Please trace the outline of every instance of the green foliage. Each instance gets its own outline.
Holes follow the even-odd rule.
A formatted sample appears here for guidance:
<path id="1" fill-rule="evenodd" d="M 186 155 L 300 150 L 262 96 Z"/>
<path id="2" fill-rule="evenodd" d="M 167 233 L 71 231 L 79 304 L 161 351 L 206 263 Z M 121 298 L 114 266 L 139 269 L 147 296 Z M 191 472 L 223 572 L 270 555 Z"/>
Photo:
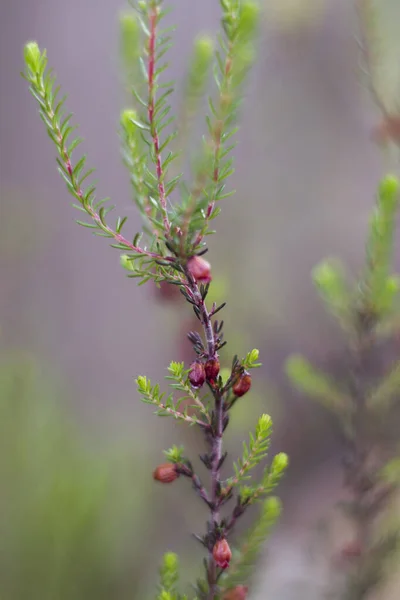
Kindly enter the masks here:
<path id="1" fill-rule="evenodd" d="M 182 446 L 178 447 L 174 445 L 169 449 L 165 451 L 164 452 L 169 462 L 176 463 L 182 463 L 184 460 L 184 449 Z"/>
<path id="2" fill-rule="evenodd" d="M 180 165 L 185 156 L 185 150 L 187 150 L 191 131 L 191 127 L 200 109 L 201 102 L 205 94 L 210 73 L 214 58 L 214 42 L 208 35 L 201 35 L 194 40 L 192 54 L 190 58 L 185 80 L 182 102 L 177 121 L 178 125 L 177 137 L 174 142 L 174 146 L 179 149 L 180 153 L 178 165 Z"/>
<path id="3" fill-rule="evenodd" d="M 223 577 L 222 584 L 224 589 L 228 589 L 240 584 L 249 583 L 255 568 L 264 544 L 270 533 L 271 529 L 279 517 L 282 509 L 280 500 L 276 497 L 272 496 L 263 501 L 261 512 L 253 526 L 247 533 L 242 541 L 238 550 L 234 553 L 234 557 L 229 571 Z"/>
<path id="4" fill-rule="evenodd" d="M 160 591 L 157 597 L 157 600 L 179 600 L 180 597 L 177 592 L 176 587 L 179 577 L 178 568 L 179 570 L 179 563 L 178 556 L 171 552 L 169 552 L 164 555 L 162 564 L 160 570 Z"/>
<path id="5" fill-rule="evenodd" d="M 227 486 L 231 488 L 250 478 L 248 472 L 259 464 L 267 455 L 270 444 L 270 438 L 272 431 L 272 420 L 269 415 L 264 414 L 259 418 L 254 435 L 250 433 L 249 445 L 243 442 L 243 456 L 233 465 L 235 476 L 227 480 Z"/>
<path id="6" fill-rule="evenodd" d="M 198 418 L 196 414 L 190 415 L 188 413 L 189 406 L 186 406 L 182 411 L 181 408 L 184 398 L 174 401 L 173 394 L 166 396 L 166 394 L 161 392 L 158 384 L 152 386 L 151 382 L 146 376 L 139 376 L 136 380 L 138 392 L 141 396 L 144 403 L 151 404 L 158 407 L 155 413 L 159 416 L 171 416 L 178 420 L 184 421 L 190 425 L 196 425 L 204 426 L 206 425 L 202 420 Z M 197 405 L 190 407 L 193 408 L 197 408 Z"/>
<path id="7" fill-rule="evenodd" d="M 379 315 L 392 308 L 393 300 L 399 289 L 398 278 L 393 278 L 390 273 L 394 242 L 395 221 L 399 198 L 399 180 L 393 176 L 387 176 L 381 182 L 379 188 L 376 207 L 371 217 L 369 235 L 367 246 L 367 272 L 365 278 L 365 287 L 366 302 L 373 312 Z"/>
<path id="8" fill-rule="evenodd" d="M 198 393 L 194 391 L 189 382 L 188 377 L 189 369 L 185 369 L 184 362 L 176 362 L 172 361 L 168 368 L 170 375 L 165 377 L 166 380 L 171 381 L 170 386 L 173 389 L 182 392 L 184 395 L 180 398 L 180 402 L 187 401 L 195 403 L 191 407 L 200 412 L 203 417 L 208 421 L 208 414 L 210 406 L 209 399 L 206 397 L 201 399 Z"/>
<path id="9" fill-rule="evenodd" d="M 340 390 L 332 380 L 324 373 L 318 370 L 301 355 L 292 355 L 287 359 L 285 367 L 286 373 L 292 384 L 300 390 L 319 402 L 331 411 L 341 415 L 346 414 L 351 408 L 351 400 L 344 392 Z"/>
<path id="10" fill-rule="evenodd" d="M 136 565 L 124 554 L 128 550 L 140 566 L 140 533 L 144 531 L 143 518 L 146 513 L 147 493 L 142 481 L 143 457 L 140 470 L 133 462 L 133 454 L 122 448 L 114 449 L 106 444 L 100 449 L 89 443 L 88 437 L 59 403 L 60 391 L 48 378 L 38 364 L 31 358 L 18 355 L 0 361 L 0 476 L 2 484 L 0 503 L 0 568 L 2 597 L 23 600 L 36 600 L 107 599 L 111 597 L 127 598 L 132 585 L 139 589 L 144 580 L 136 580 Z M 127 524 L 138 537 L 126 538 Z M 135 472 L 135 484 L 131 481 Z"/>
<path id="11" fill-rule="evenodd" d="M 72 114 L 66 114 L 64 109 L 65 97 L 59 99 L 60 87 L 55 85 L 55 77 L 47 67 L 47 60 L 46 51 L 41 51 L 35 42 L 31 42 L 26 45 L 25 52 L 26 71 L 23 75 L 30 85 L 30 91 L 39 104 L 39 113 L 46 127 L 48 135 L 55 145 L 58 152 L 58 169 L 66 184 L 68 190 L 78 203 L 75 207 L 85 213 L 92 219 L 92 223 L 78 221 L 78 223 L 93 230 L 96 235 L 113 239 L 112 247 L 125 251 L 129 250 L 131 261 L 139 257 L 138 274 L 131 275 L 140 277 L 146 281 L 151 278 L 158 280 L 163 272 L 162 280 L 168 278 L 175 279 L 174 274 L 169 272 L 164 265 L 160 267 L 156 262 L 162 255 L 145 250 L 136 245 L 137 235 L 132 243 L 122 236 L 122 230 L 127 218 L 118 217 L 114 229 L 108 224 L 106 218 L 109 212 L 113 210 L 115 206 L 107 205 L 107 199 L 95 201 L 95 186 L 86 183 L 94 169 L 86 170 L 86 156 L 79 157 L 74 166 L 71 160 L 71 156 L 81 142 L 81 138 L 75 138 L 71 143 L 67 143 L 74 129 L 70 124 Z M 158 246 L 158 251 L 165 252 L 162 248 Z"/>
<path id="12" fill-rule="evenodd" d="M 120 14 L 120 52 L 126 79 L 126 85 L 131 93 L 130 86 L 132 86 L 138 73 L 139 59 L 141 51 L 141 30 L 140 25 L 135 13 L 125 11 Z"/>
<path id="13" fill-rule="evenodd" d="M 242 366 L 246 369 L 248 369 L 257 368 L 262 366 L 262 363 L 258 362 L 259 354 L 259 350 L 255 349 L 254 349 L 248 353 L 245 358 L 242 362 Z"/>
<path id="14" fill-rule="evenodd" d="M 329 311 L 337 318 L 344 329 L 348 331 L 350 324 L 350 320 L 352 316 L 351 311 L 351 297 L 345 277 L 343 266 L 340 262 L 332 260 L 325 260 L 314 268 L 312 274 L 314 282 L 326 304 Z"/>
<path id="15" fill-rule="evenodd" d="M 226 191 L 226 181 L 234 172 L 231 154 L 235 146 L 233 138 L 237 131 L 236 121 L 241 98 L 241 88 L 243 81 L 254 58 L 254 36 L 257 22 L 258 10 L 256 4 L 248 0 L 240 2 L 236 0 L 221 0 L 223 31 L 218 37 L 218 45 L 215 55 L 214 78 L 217 88 L 216 97 L 210 96 L 208 100 L 209 113 L 206 118 L 207 134 L 204 139 L 202 156 L 198 159 L 194 183 L 185 187 L 181 207 L 177 208 L 176 217 L 173 221 L 193 242 L 195 248 L 199 247 L 205 235 L 213 232 L 209 230 L 209 223 L 219 214 L 220 209 L 215 203 L 232 194 Z"/>
<path id="16" fill-rule="evenodd" d="M 301 356 L 296 355 L 289 358 L 286 364 L 286 373 L 295 386 L 341 417 L 342 429 L 351 450 L 344 460 L 346 484 L 352 499 L 343 506 L 357 533 L 356 546 L 360 545 L 354 567 L 347 574 L 342 596 L 349 600 L 363 600 L 382 581 L 388 560 L 398 547 L 399 537 L 398 530 L 393 528 L 387 534 L 376 539 L 376 523 L 388 507 L 394 491 L 398 489 L 399 461 L 397 457 L 387 460 L 387 449 L 379 456 L 386 438 L 385 423 L 399 396 L 400 370 L 398 361 L 377 383 L 371 364 L 372 352 L 381 328 L 397 318 L 398 308 L 399 277 L 391 274 L 391 266 L 394 250 L 394 236 L 399 198 L 399 180 L 389 174 L 380 182 L 375 208 L 370 221 L 366 254 L 366 266 L 353 292 L 349 294 L 342 267 L 327 260 L 314 269 L 313 276 L 330 312 L 334 314 L 348 334 L 348 355 L 347 392 L 342 391 L 326 374 L 319 371 Z"/>
<path id="17" fill-rule="evenodd" d="M 266 467 L 260 483 L 249 486 L 241 486 L 239 492 L 240 499 L 242 504 L 249 505 L 254 503 L 259 500 L 263 499 L 267 495 L 271 493 L 277 485 L 287 469 L 289 462 L 288 456 L 283 452 L 276 454 L 273 459 L 270 467 Z"/>
<path id="18" fill-rule="evenodd" d="M 400 458 L 396 457 L 387 462 L 381 470 L 380 475 L 383 481 L 391 485 L 400 486 Z"/>

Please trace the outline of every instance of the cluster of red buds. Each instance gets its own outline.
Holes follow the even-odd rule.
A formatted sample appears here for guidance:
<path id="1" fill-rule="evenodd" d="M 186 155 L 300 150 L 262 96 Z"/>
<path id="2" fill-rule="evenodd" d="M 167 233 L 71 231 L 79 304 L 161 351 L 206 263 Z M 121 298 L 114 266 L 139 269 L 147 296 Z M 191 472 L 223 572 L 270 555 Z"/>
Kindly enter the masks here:
<path id="1" fill-rule="evenodd" d="M 202 387 L 206 381 L 211 385 L 215 385 L 220 371 L 220 364 L 218 359 L 210 359 L 204 363 L 199 360 L 193 362 L 190 367 L 188 377 L 190 383 L 193 388 L 198 389 Z M 236 397 L 241 397 L 247 393 L 250 390 L 252 382 L 250 373 L 244 370 L 236 379 L 232 387 L 232 391 Z"/>
<path id="2" fill-rule="evenodd" d="M 206 381 L 212 385 L 214 385 L 218 377 L 220 369 L 220 364 L 218 359 L 211 359 L 203 363 L 200 361 L 195 361 L 191 364 L 188 376 L 189 381 L 193 388 L 197 389 L 201 388 Z"/>

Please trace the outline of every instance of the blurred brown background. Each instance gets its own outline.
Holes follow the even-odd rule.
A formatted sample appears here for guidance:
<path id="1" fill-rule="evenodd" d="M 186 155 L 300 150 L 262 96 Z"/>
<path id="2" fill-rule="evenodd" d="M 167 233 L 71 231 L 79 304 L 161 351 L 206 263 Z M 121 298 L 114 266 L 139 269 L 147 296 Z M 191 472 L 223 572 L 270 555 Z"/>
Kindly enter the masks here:
<path id="1" fill-rule="evenodd" d="M 169 360 L 182 357 L 181 340 L 185 329 L 173 307 L 164 305 L 151 288 L 138 288 L 120 270 L 118 252 L 74 223 L 74 209 L 55 167 L 54 153 L 21 75 L 23 43 L 33 38 L 46 48 L 80 127 L 90 164 L 96 166 L 99 194 L 112 197 L 119 213 L 128 214 L 132 232 L 141 227 L 130 198 L 128 178 L 121 164 L 117 129 L 122 100 L 118 70 L 118 11 L 126 7 L 123 2 L 84 0 L 2 0 L 0 27 L 0 130 L 1 208 L 0 235 L 0 348 L 5 359 L 29 360 L 40 365 L 39 388 L 35 396 L 28 395 L 28 404 L 42 401 L 41 383 L 46 379 L 56 380 L 48 403 L 58 403 L 71 415 L 90 451 L 124 446 L 123 494 L 137 496 L 140 518 L 129 516 L 116 543 L 127 567 L 121 579 L 113 572 L 110 597 L 141 597 L 164 550 L 189 551 L 199 558 L 201 553 L 185 533 L 202 525 L 203 517 L 183 481 L 176 491 L 151 487 L 150 472 L 166 446 L 181 441 L 196 450 L 199 440 L 189 441 L 188 433 L 167 420 L 154 419 L 149 408 L 139 403 L 133 379 L 139 373 L 160 381 Z M 270 412 L 276 422 L 273 449 L 289 452 L 292 467 L 281 489 L 286 511 L 271 543 L 270 552 L 257 580 L 259 596 L 280 599 L 321 598 L 317 582 L 324 579 L 323 567 L 305 558 L 312 529 L 340 495 L 340 443 L 334 423 L 319 409 L 290 390 L 281 369 L 288 353 L 300 350 L 320 365 L 341 369 L 342 337 L 320 303 L 310 281 L 310 269 L 325 256 L 340 256 L 354 271 L 362 263 L 366 226 L 377 182 L 383 172 L 382 157 L 369 138 L 377 117 L 359 77 L 355 13 L 350 0 L 265 0 L 257 66 L 251 75 L 239 137 L 233 185 L 238 193 L 226 202 L 216 226 L 220 235 L 209 244 L 215 279 L 226 280 L 229 302 L 224 314 L 230 353 L 243 353 L 252 347 L 260 348 L 264 368 L 258 373 L 254 405 L 240 409 L 228 444 L 233 450 L 261 411 Z M 167 19 L 177 22 L 176 42 L 169 57 L 179 87 L 193 38 L 198 32 L 217 30 L 219 11 L 217 0 L 169 0 L 174 12 Z M 4 599 L 35 597 L 13 587 L 11 579 Z M 12 531 L 2 543 L 0 562 L 15 539 Z M 139 556 L 144 584 L 132 576 Z M 150 523 L 145 535 L 137 523 L 144 519 Z M 48 599 L 60 597 L 54 587 Z M 8 417 L 14 423 L 12 403 Z M 81 598 L 77 589 L 70 597 Z"/>

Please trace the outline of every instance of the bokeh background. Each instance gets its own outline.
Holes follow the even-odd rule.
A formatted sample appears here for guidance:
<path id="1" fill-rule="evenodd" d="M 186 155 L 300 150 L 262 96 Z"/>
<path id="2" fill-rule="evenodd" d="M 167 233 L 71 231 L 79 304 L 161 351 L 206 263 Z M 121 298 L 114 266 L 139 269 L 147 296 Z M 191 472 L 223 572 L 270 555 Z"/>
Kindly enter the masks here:
<path id="1" fill-rule="evenodd" d="M 54 153 L 21 75 L 23 43 L 33 38 L 46 48 L 75 116 L 102 195 L 111 196 L 120 213 L 128 215 L 133 232 L 141 227 L 130 197 L 128 177 L 121 163 L 117 132 L 119 113 L 124 104 L 118 58 L 118 12 L 126 7 L 123 1 L 73 0 L 2 0 L 0 26 L 0 158 L 1 182 L 0 257 L 0 597 L 4 600 L 67 600 L 151 597 L 158 562 L 167 548 L 183 555 L 184 579 L 191 579 L 202 554 L 187 532 L 201 528 L 205 513 L 184 482 L 162 491 L 151 480 L 151 469 L 161 460 L 163 448 L 181 442 L 195 454 L 202 440 L 168 420 L 157 419 L 138 400 L 133 377 L 141 373 L 160 381 L 170 360 L 189 358 L 184 338 L 192 319 L 150 286 L 138 289 L 119 267 L 119 253 L 75 224 L 70 199 L 55 169 Z M 325 256 L 339 256 L 354 272 L 362 264 L 366 229 L 376 187 L 384 168 L 382 156 L 369 137 L 378 117 L 360 77 L 354 6 L 349 0 L 264 0 L 258 61 L 250 78 L 236 155 L 235 196 L 225 202 L 210 253 L 218 293 L 229 298 L 225 316 L 229 355 L 259 348 L 264 366 L 255 379 L 254 394 L 237 408 L 227 447 L 234 452 L 260 412 L 270 412 L 275 422 L 273 451 L 284 450 L 291 456 L 291 470 L 279 490 L 286 509 L 261 559 L 252 598 L 317 599 L 328 574 L 324 550 L 333 506 L 341 494 L 340 439 L 334 422 L 320 409 L 294 392 L 285 380 L 282 364 L 290 352 L 299 352 L 337 374 L 343 369 L 344 339 L 319 302 L 310 280 L 310 269 Z M 186 60 L 196 33 L 217 31 L 219 13 L 218 0 L 169 0 L 174 12 L 167 18 L 178 25 L 170 60 L 178 91 L 184 76 Z"/>

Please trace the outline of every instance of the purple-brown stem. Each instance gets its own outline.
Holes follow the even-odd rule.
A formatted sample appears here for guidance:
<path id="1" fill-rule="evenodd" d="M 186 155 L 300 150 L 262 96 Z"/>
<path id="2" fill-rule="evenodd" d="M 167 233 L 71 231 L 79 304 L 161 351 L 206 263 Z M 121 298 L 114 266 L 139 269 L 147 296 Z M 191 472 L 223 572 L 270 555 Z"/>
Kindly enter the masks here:
<path id="1" fill-rule="evenodd" d="M 216 385 L 211 386 L 215 401 L 215 424 L 211 432 L 211 502 L 211 514 L 210 523 L 213 529 L 218 525 L 219 517 L 219 506 L 220 466 L 222 455 L 223 415 L 223 404 L 220 391 Z M 203 299 L 198 285 L 190 273 L 186 270 L 185 274 L 188 282 L 188 287 L 199 311 L 206 341 L 207 347 L 207 360 L 217 360 L 218 356 L 216 348 L 216 340 L 210 314 Z M 217 592 L 217 567 L 211 551 L 209 548 L 208 573 L 209 593 L 208 600 L 214 600 Z"/>

